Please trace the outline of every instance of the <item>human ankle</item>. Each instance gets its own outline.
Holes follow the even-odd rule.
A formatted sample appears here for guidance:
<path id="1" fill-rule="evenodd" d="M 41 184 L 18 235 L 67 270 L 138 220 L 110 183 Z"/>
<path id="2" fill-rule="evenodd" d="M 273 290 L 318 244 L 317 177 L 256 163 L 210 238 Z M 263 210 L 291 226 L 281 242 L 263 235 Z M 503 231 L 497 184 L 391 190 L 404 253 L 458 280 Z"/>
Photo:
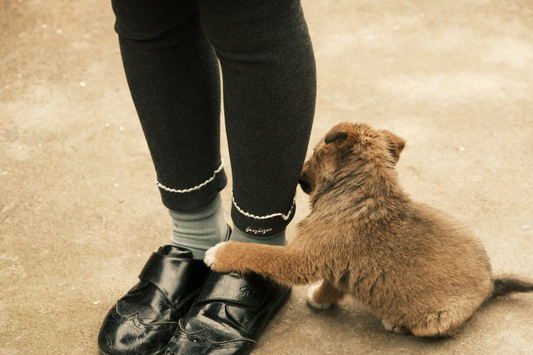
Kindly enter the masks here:
<path id="1" fill-rule="evenodd" d="M 225 240 L 229 231 L 229 228 L 226 223 L 220 195 L 219 193 L 214 201 L 208 205 L 200 209 L 192 211 L 179 211 L 169 210 L 169 213 L 172 218 L 172 227 L 173 233 L 170 239 L 172 244 L 181 247 L 188 249 L 193 253 L 193 259 L 203 259 L 205 251 L 219 242 Z"/>

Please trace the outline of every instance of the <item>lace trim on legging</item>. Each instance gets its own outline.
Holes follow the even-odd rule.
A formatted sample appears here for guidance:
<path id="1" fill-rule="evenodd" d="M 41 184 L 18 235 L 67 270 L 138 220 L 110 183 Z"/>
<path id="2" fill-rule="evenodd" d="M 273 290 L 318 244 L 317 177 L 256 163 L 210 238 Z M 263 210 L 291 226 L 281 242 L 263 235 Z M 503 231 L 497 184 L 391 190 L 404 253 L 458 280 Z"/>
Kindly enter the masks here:
<path id="1" fill-rule="evenodd" d="M 196 186 L 186 189 L 181 189 L 181 190 L 169 188 L 170 187 L 165 186 L 158 181 L 156 183 L 157 186 L 162 189 L 169 192 L 176 193 L 187 193 L 201 189 L 201 188 L 215 180 L 217 174 L 221 171 L 222 171 L 224 162 L 222 160 L 220 165 L 218 169 L 215 170 L 211 178 Z"/>
<path id="2" fill-rule="evenodd" d="M 240 208 L 237 204 L 234 196 L 233 195 L 232 199 L 234 207 L 243 215 L 250 218 L 259 220 L 263 220 L 272 218 L 276 217 L 280 217 L 284 220 L 287 221 L 290 217 L 294 209 L 295 203 L 295 199 L 294 197 L 293 202 L 287 214 L 279 213 L 274 213 L 269 215 L 261 216 L 254 215 L 247 212 L 246 212 Z"/>

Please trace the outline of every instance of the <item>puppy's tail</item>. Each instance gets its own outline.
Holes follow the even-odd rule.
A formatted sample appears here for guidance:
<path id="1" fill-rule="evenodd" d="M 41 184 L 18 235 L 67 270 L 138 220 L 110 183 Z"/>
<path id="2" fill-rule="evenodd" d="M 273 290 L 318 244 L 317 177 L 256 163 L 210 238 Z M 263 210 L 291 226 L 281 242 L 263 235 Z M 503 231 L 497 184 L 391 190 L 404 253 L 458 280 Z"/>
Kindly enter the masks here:
<path id="1" fill-rule="evenodd" d="M 493 279 L 494 289 L 492 296 L 492 298 L 503 296 L 508 294 L 513 293 L 533 292 L 533 280 L 531 279 L 519 277 L 512 275 L 503 275 Z"/>

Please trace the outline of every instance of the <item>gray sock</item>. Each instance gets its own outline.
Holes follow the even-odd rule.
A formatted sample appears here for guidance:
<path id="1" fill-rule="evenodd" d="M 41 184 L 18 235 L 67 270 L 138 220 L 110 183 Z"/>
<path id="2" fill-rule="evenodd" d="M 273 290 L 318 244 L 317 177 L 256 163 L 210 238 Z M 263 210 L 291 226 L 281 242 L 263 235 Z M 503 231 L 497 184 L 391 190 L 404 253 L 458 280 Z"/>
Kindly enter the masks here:
<path id="1" fill-rule="evenodd" d="M 173 220 L 172 227 L 173 233 L 170 240 L 173 245 L 185 248 L 191 251 L 193 255 L 193 259 L 203 259 L 206 250 L 218 243 L 226 239 L 229 229 L 226 223 L 222 206 L 222 200 L 219 193 L 215 200 L 207 206 L 199 210 L 183 212 L 168 210 Z"/>
<path id="2" fill-rule="evenodd" d="M 248 234 L 242 231 L 234 226 L 233 230 L 231 234 L 230 240 L 235 241 L 251 243 L 257 243 L 271 245 L 279 246 L 283 246 L 286 244 L 285 231 L 279 233 L 265 238 L 263 238 Z"/>

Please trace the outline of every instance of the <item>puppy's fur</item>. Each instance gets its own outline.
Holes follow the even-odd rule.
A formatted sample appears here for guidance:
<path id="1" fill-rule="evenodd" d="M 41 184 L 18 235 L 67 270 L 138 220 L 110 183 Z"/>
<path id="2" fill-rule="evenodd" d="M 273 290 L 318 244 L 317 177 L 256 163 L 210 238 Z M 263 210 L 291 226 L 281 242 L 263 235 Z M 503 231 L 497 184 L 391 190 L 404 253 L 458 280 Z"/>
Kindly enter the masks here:
<path id="1" fill-rule="evenodd" d="M 533 291 L 533 281 L 511 277 L 493 278 L 488 258 L 480 242 L 467 230 L 440 212 L 426 205 L 412 201 L 399 185 L 395 165 L 405 144 L 404 140 L 386 130 L 374 130 L 365 124 L 341 123 L 333 128 L 316 147 L 313 156 L 305 163 L 301 178 L 302 189 L 310 195 L 312 211 L 299 225 L 294 241 L 285 247 L 227 242 L 219 244 L 207 252 L 205 260 L 215 271 L 244 273 L 255 272 L 287 285 L 305 284 L 322 281 L 320 285 L 311 289 L 308 305 L 322 310 L 349 293 L 381 318 L 385 327 L 394 332 L 419 336 L 450 336 L 488 299 L 509 293 Z"/>

